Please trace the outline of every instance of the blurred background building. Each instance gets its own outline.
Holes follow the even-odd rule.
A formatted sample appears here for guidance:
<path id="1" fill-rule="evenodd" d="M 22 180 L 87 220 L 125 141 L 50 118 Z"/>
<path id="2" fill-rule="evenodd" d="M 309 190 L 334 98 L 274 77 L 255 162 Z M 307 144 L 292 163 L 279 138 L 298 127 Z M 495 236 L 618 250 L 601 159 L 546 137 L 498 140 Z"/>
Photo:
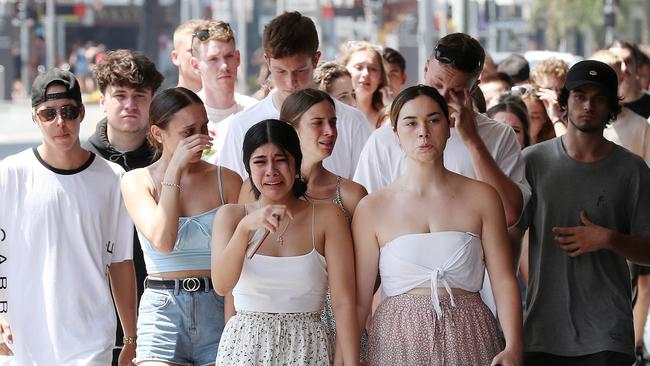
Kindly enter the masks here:
<path id="1" fill-rule="evenodd" d="M 422 65 L 436 40 L 447 33 L 461 31 L 469 33 L 481 41 L 497 62 L 512 52 L 523 53 L 532 50 L 550 50 L 578 56 L 585 56 L 617 39 L 623 39 L 642 44 L 650 44 L 650 0 L 350 0 L 0 0 L 0 100 L 25 97 L 24 85 L 29 85 L 38 71 L 51 66 L 71 67 L 75 73 L 86 73 L 91 64 L 107 49 L 130 48 L 145 53 L 158 63 L 158 68 L 167 76 L 166 85 L 175 85 L 176 71 L 170 60 L 172 32 L 177 25 L 190 18 L 215 18 L 229 21 L 236 31 L 238 47 L 242 54 L 239 83 L 240 91 L 246 93 L 255 89 L 261 58 L 261 35 L 264 25 L 277 14 L 285 10 L 297 10 L 313 18 L 319 30 L 324 61 L 334 59 L 343 44 L 350 40 L 366 40 L 397 49 L 405 56 L 411 84 L 421 79 Z M 92 80 L 87 81 L 86 89 L 92 88 Z M 535 55 L 527 54 L 533 63 Z"/>

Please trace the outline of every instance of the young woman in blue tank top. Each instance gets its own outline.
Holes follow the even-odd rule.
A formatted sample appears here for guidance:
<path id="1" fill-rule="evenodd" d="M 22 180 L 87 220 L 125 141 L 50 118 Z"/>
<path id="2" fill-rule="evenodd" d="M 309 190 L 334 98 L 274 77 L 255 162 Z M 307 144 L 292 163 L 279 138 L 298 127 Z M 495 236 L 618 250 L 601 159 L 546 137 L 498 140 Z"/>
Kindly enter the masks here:
<path id="1" fill-rule="evenodd" d="M 148 275 L 140 304 L 137 331 L 136 365 L 213 364 L 224 325 L 224 300 L 213 291 L 210 274 L 212 222 L 217 211 L 224 203 L 236 202 L 241 183 L 239 175 L 227 169 L 215 166 L 201 160 L 202 151 L 212 145 L 207 132 L 208 119 L 202 102 L 198 96 L 188 89 L 178 87 L 162 91 L 152 101 L 149 114 L 151 124 L 149 140 L 161 153 L 160 159 L 148 167 L 131 171 L 123 176 L 122 190 L 127 208 L 135 224 L 142 248 Z"/>
<path id="2" fill-rule="evenodd" d="M 334 314 L 337 320 L 339 339 L 337 351 L 346 365 L 358 365 L 359 339 L 356 328 L 356 312 L 354 296 L 354 264 L 350 231 L 340 208 L 331 202 L 312 202 L 302 199 L 306 185 L 299 175 L 302 159 L 299 140 L 294 129 L 287 123 L 277 120 L 265 120 L 251 127 L 245 135 L 243 147 L 243 158 L 257 200 L 249 204 L 225 205 L 214 219 L 212 276 L 216 291 L 224 296 L 232 291 L 236 315 L 228 320 L 220 345 L 217 360 L 217 365 L 330 365 L 332 359 L 326 329 L 320 318 L 327 287 L 331 288 Z M 253 256 L 253 248 L 259 248 Z"/>
<path id="3" fill-rule="evenodd" d="M 444 167 L 443 152 L 450 134 L 450 120 L 458 125 L 469 122 L 465 115 L 473 113 L 469 94 L 453 96 L 448 108 L 445 99 L 433 88 L 420 85 L 405 89 L 394 100 L 390 113 L 393 130 L 408 161 L 406 172 L 392 184 L 361 199 L 353 219 L 353 231 L 356 260 L 358 305 L 358 319 L 365 319 L 370 310 L 376 276 L 379 270 L 383 292 L 387 296 L 378 307 L 371 322 L 366 365 L 520 365 L 522 354 L 522 319 L 512 251 L 508 243 L 504 211 L 498 195 L 491 186 L 451 172 Z M 494 317 L 478 293 L 482 286 L 485 267 L 490 276 L 505 344 Z M 360 322 L 359 330 L 366 325 Z"/>

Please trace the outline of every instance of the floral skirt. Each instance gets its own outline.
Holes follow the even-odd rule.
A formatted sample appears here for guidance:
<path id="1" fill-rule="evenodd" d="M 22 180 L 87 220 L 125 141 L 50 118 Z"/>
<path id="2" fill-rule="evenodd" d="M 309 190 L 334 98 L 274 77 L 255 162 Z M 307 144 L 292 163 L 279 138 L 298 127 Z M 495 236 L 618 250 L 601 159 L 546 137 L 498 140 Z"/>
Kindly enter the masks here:
<path id="1" fill-rule="evenodd" d="M 240 311 L 227 322 L 219 346 L 216 362 L 217 366 L 228 365 L 246 366 L 253 365 L 292 365 L 327 366 L 331 364 L 330 349 L 327 333 L 318 313 L 265 313 Z"/>
<path id="2" fill-rule="evenodd" d="M 369 332 L 369 341 L 366 359 L 368 366 L 380 365 L 439 366 L 463 366 L 468 365 L 479 366 L 490 365 L 494 356 L 504 349 L 504 343 L 495 318 L 477 293 L 454 295 L 455 306 L 452 306 L 448 296 L 440 296 L 442 312 L 441 318 L 437 318 L 430 295 L 405 294 L 386 298 L 377 309 L 372 320 Z"/>

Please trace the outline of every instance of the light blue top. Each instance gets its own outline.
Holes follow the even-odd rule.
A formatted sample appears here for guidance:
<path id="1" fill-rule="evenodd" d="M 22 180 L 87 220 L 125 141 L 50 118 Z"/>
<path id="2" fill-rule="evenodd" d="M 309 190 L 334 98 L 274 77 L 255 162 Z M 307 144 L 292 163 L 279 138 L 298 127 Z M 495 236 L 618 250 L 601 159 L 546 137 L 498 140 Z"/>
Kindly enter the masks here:
<path id="1" fill-rule="evenodd" d="M 147 273 L 156 273 L 193 270 L 210 270 L 212 225 L 215 214 L 224 202 L 220 166 L 217 170 L 218 180 L 218 185 L 221 202 L 219 206 L 207 211 L 193 216 L 185 217 L 179 217 L 179 221 L 177 238 L 171 253 L 163 253 L 154 248 L 151 244 L 139 230 L 137 232 L 143 252 Z M 154 190 L 156 186 L 154 182 Z"/>

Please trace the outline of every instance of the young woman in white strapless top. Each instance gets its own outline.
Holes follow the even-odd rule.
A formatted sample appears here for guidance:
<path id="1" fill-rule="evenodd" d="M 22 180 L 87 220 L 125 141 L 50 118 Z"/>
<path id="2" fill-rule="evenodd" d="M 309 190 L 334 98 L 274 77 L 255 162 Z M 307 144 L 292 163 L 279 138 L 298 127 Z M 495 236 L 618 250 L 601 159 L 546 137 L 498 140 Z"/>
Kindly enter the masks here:
<path id="1" fill-rule="evenodd" d="M 376 276 L 379 270 L 385 298 L 379 306 L 371 322 L 366 362 L 370 365 L 520 365 L 522 352 L 522 318 L 512 252 L 508 244 L 504 211 L 497 192 L 489 185 L 448 171 L 443 165 L 443 152 L 450 134 L 450 117 L 446 101 L 434 88 L 418 85 L 404 90 L 393 102 L 390 114 L 394 132 L 408 160 L 406 173 L 389 186 L 362 199 L 355 212 L 353 224 L 357 278 L 358 319 L 365 319 L 370 310 Z M 503 336 L 499 330 L 496 320 L 479 295 L 486 266 L 490 276 Z M 471 113 L 471 106 L 459 103 L 449 105 L 454 111 L 451 117 L 457 124 L 465 123 L 464 114 Z M 465 94 L 464 103 L 471 103 L 469 96 Z M 359 331 L 366 325 L 360 321 Z"/>

